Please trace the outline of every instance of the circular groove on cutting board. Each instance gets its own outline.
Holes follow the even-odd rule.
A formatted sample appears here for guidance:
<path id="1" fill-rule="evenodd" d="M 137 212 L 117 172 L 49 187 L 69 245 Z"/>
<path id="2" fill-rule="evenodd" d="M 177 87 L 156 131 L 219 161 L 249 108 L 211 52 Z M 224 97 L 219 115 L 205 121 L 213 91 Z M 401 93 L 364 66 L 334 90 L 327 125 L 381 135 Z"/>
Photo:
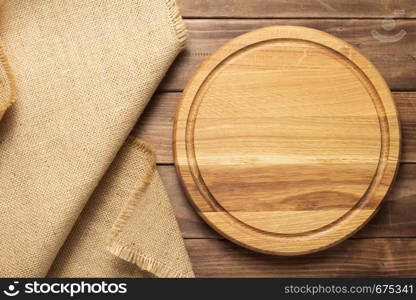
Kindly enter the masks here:
<path id="1" fill-rule="evenodd" d="M 188 83 L 178 108 L 175 124 L 174 141 L 175 163 L 180 177 L 190 200 L 203 219 L 225 237 L 252 250 L 279 255 L 296 255 L 317 251 L 338 243 L 358 230 L 374 215 L 394 179 L 399 159 L 400 147 L 400 132 L 397 112 L 389 89 L 375 67 L 349 44 L 335 37 L 320 31 L 303 27 L 277 26 L 257 30 L 243 35 L 229 42 L 205 60 Z"/>

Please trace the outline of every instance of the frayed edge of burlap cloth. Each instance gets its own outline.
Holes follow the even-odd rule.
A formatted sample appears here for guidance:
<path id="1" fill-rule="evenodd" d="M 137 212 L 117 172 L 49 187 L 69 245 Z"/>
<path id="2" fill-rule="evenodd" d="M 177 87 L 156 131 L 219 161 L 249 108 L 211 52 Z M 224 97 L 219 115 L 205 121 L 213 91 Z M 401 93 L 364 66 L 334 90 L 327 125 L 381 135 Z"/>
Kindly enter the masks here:
<path id="1" fill-rule="evenodd" d="M 54 278 L 67 277 L 149 277 L 176 278 L 191 278 L 195 277 L 175 214 L 163 183 L 156 166 L 156 155 L 152 148 L 145 142 L 134 137 L 130 136 L 124 144 L 98 187 L 84 209 L 49 271 L 48 277 Z"/>
<path id="2" fill-rule="evenodd" d="M 177 5 L 175 0 L 165 0 L 166 2 L 166 6 L 168 10 L 168 14 L 178 38 L 180 48 L 183 49 L 185 46 L 186 41 L 188 37 L 188 33 Z"/>
<path id="3" fill-rule="evenodd" d="M 128 242 L 124 241 L 120 235 L 135 211 L 140 209 L 139 204 L 141 198 L 150 184 L 153 176 L 156 171 L 156 154 L 150 145 L 143 141 L 130 136 L 127 142 L 138 150 L 144 153 L 148 158 L 149 167 L 146 173 L 142 178 L 122 209 L 113 225 L 106 243 L 107 250 L 116 256 L 138 266 L 141 270 L 146 271 L 158 277 L 173 277 L 186 278 L 193 277 L 193 274 L 184 274 L 170 268 L 156 259 L 145 254 L 140 250 L 136 249 Z"/>
<path id="4" fill-rule="evenodd" d="M 5 112 L 13 103 L 16 97 L 16 86 L 14 76 L 11 70 L 11 68 L 4 50 L 3 42 L 0 39 L 0 89 L 1 87 L 0 96 L 0 119 L 2 118 Z"/>
<path id="5" fill-rule="evenodd" d="M 112 228 L 106 244 L 107 251 L 120 258 L 138 266 L 141 270 L 146 271 L 158 277 L 173 277 L 186 278 L 193 277 L 193 274 L 184 274 L 169 268 L 164 264 L 134 248 L 120 238 L 120 234 L 135 210 L 139 209 L 138 204 L 140 199 L 150 184 L 153 175 L 156 170 L 156 155 L 152 147 L 143 141 L 130 137 L 127 141 L 148 155 L 150 167 L 147 174 L 143 178 L 118 216 Z M 178 38 L 180 45 L 180 49 L 184 48 L 188 35 L 187 30 L 180 13 L 175 0 L 166 0 L 166 6 L 173 26 Z"/>

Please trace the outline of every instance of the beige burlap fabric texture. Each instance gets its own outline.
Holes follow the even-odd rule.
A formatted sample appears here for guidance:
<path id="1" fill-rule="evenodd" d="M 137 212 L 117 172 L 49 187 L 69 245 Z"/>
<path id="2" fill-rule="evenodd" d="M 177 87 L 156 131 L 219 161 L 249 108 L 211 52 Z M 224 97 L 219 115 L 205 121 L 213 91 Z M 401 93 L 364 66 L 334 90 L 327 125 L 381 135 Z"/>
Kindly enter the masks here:
<path id="1" fill-rule="evenodd" d="M 131 138 L 125 143 L 130 132 L 162 78 L 186 41 L 185 30 L 174 0 L 126 0 L 122 1 L 102 0 L 5 0 L 0 10 L 0 35 L 16 84 L 16 99 L 0 122 L 0 277 L 40 277 L 44 276 L 87 277 L 123 277 L 128 276 L 193 277 L 193 272 L 170 203 L 156 169 L 154 155 L 149 146 Z M 8 79 L 9 95 L 13 84 Z M 8 72 L 2 71 L 1 76 L 7 78 Z"/>
<path id="2" fill-rule="evenodd" d="M 155 155 L 148 145 L 131 137 L 122 148 L 98 187 L 87 204 L 50 270 L 48 276 L 53 277 L 71 277 L 75 275 L 83 277 L 100 277 L 104 274 L 110 274 L 114 277 L 140 277 L 144 275 L 143 270 L 147 270 L 161 277 L 193 277 L 192 269 L 177 227 L 176 221 L 168 198 L 158 173 L 155 168 Z M 132 194 L 132 186 L 136 187 Z"/>

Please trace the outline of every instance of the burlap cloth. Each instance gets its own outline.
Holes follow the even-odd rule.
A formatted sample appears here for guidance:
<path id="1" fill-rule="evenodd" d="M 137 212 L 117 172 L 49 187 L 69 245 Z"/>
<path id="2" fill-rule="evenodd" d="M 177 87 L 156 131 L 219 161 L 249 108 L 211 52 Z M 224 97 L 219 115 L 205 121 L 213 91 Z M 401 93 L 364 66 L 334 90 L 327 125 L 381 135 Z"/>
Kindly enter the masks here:
<path id="1" fill-rule="evenodd" d="M 15 97 L 15 103 L 8 109 L 0 123 L 0 276 L 5 277 L 139 277 L 149 275 L 164 277 L 193 277 L 192 268 L 168 198 L 155 166 L 155 156 L 150 147 L 143 142 L 127 137 L 165 73 L 185 42 L 185 30 L 174 0 L 87 0 L 5 0 L 0 10 L 1 59 L 0 80 L 1 85 L 0 108 L 4 111 Z"/>

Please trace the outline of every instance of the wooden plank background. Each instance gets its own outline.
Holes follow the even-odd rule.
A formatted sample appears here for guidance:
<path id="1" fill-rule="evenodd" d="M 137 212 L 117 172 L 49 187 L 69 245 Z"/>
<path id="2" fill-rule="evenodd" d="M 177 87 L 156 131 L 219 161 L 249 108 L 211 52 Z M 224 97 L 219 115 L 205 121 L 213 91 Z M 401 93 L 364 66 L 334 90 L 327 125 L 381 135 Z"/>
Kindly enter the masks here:
<path id="1" fill-rule="evenodd" d="M 370 18 L 391 17 L 393 11 L 397 9 L 405 10 L 403 17 L 416 17 L 415 5 L 414 0 L 310 0 L 176 0 L 184 17 L 191 18 L 288 18 L 286 17 L 296 18 Z"/>
<path id="2" fill-rule="evenodd" d="M 416 0 L 410 0 L 257 0 L 177 0 L 189 31 L 188 45 L 175 62 L 134 130 L 132 134 L 153 144 L 158 154 L 158 167 L 170 197 L 197 276 L 206 277 L 285 277 L 308 276 L 320 277 L 363 276 L 379 277 L 388 276 L 416 276 Z M 320 29 L 344 39 L 354 45 L 376 65 L 394 92 L 394 97 L 399 110 L 402 128 L 403 150 L 398 178 L 375 218 L 363 229 L 351 238 L 335 247 L 319 253 L 291 258 L 258 254 L 239 247 L 222 238 L 205 224 L 195 213 L 186 199 L 175 172 L 172 155 L 172 127 L 176 106 L 186 83 L 199 64 L 213 51 L 230 39 L 250 30 L 271 25 L 300 25 Z M 378 30 L 381 34 L 390 35 L 404 29 L 407 33 L 401 40 L 393 43 L 380 42 L 371 35 L 372 30 Z M 395 29 L 389 32 L 382 28 L 384 18 L 395 17 Z"/>

